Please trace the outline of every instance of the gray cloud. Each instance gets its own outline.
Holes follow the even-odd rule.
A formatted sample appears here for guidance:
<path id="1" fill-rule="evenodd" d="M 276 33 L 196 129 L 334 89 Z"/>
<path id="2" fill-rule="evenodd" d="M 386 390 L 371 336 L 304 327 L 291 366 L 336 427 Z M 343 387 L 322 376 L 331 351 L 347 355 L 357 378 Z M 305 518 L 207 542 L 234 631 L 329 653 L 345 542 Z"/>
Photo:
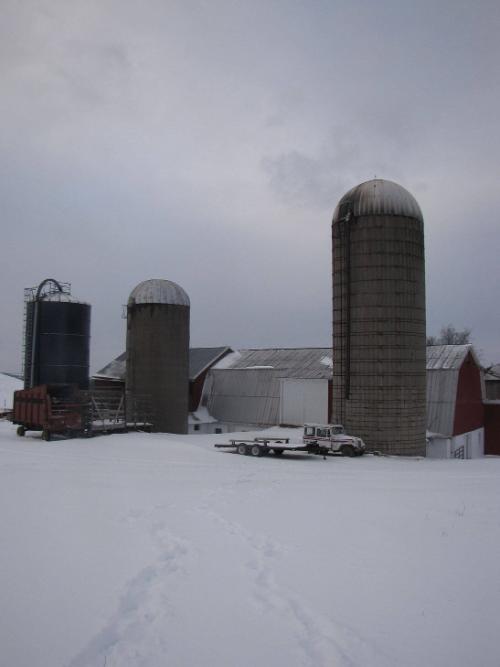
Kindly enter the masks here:
<path id="1" fill-rule="evenodd" d="M 92 364 L 95 369 L 123 350 L 124 335 L 121 306 L 136 283 L 151 276 L 169 278 L 185 286 L 192 299 L 192 341 L 199 345 L 326 345 L 330 339 L 330 218 L 338 198 L 356 183 L 377 175 L 399 181 L 417 196 L 426 217 L 428 316 L 431 332 L 448 322 L 473 328 L 474 341 L 490 360 L 500 360 L 500 318 L 488 295 L 498 280 L 496 213 L 500 205 L 496 173 L 499 148 L 497 113 L 500 96 L 497 74 L 499 9 L 494 2 L 347 2 L 286 3 L 180 2 L 117 0 L 75 2 L 4 2 L 0 32 L 0 158 L 2 326 L 0 370 L 17 370 L 21 357 L 22 289 L 49 275 L 72 282 L 75 294 L 93 304 Z"/>

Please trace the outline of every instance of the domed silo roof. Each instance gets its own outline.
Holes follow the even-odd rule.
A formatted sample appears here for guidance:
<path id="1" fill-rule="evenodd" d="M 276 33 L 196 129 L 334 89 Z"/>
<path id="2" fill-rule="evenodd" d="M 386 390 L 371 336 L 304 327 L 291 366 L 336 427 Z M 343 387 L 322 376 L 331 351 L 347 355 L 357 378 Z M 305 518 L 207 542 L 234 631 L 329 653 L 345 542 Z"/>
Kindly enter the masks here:
<path id="1" fill-rule="evenodd" d="M 190 306 L 190 301 L 188 296 L 184 289 L 174 282 L 162 279 L 151 279 L 142 282 L 133 289 L 128 300 L 128 305 L 131 306 L 139 304 L 163 304 L 185 306 Z"/>
<path id="2" fill-rule="evenodd" d="M 360 184 L 348 191 L 340 200 L 334 212 L 333 221 L 335 222 L 346 214 L 348 205 L 354 217 L 380 215 L 409 217 L 423 222 L 422 212 L 415 198 L 404 188 L 393 181 L 381 179 L 374 179 Z"/>

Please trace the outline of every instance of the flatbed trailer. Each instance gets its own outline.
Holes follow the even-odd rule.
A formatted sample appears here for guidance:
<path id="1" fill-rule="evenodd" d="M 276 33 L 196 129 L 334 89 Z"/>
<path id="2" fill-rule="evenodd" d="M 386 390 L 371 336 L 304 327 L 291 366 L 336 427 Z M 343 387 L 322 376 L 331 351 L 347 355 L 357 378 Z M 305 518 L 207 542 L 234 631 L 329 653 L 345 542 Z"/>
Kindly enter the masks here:
<path id="1" fill-rule="evenodd" d="M 232 449 L 237 453 L 243 455 L 251 455 L 257 457 L 264 456 L 272 452 L 276 456 L 282 455 L 284 451 L 298 452 L 317 455 L 321 455 L 325 458 L 329 450 L 328 448 L 317 444 L 318 443 L 295 445 L 290 443 L 290 438 L 268 437 L 258 437 L 253 439 L 248 439 L 240 438 L 230 439 L 228 443 L 218 443 L 214 445 L 215 448 L 224 449 Z"/>

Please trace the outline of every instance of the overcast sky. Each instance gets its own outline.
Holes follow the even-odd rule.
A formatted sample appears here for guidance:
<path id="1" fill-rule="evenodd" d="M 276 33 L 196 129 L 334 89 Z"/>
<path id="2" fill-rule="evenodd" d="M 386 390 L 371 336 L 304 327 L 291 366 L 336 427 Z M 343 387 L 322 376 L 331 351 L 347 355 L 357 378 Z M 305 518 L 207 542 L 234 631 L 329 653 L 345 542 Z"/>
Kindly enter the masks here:
<path id="1" fill-rule="evenodd" d="M 92 304 L 92 370 L 97 370 L 125 349 L 125 328 L 120 309 L 138 281 L 160 277 L 178 282 L 191 297 L 191 344 L 196 346 L 279 347 L 331 345 L 331 216 L 337 201 L 351 187 L 374 176 L 391 179 L 406 187 L 419 201 L 425 218 L 428 333 L 437 333 L 444 323 L 473 330 L 473 341 L 484 363 L 500 362 L 499 229 L 500 3 L 496 0 L 377 0 L 176 1 L 162 0 L 3 0 L 0 27 L 0 183 L 1 217 L 0 249 L 1 307 L 0 370 L 20 370 L 24 288 L 49 277 L 72 283 L 73 295 Z"/>

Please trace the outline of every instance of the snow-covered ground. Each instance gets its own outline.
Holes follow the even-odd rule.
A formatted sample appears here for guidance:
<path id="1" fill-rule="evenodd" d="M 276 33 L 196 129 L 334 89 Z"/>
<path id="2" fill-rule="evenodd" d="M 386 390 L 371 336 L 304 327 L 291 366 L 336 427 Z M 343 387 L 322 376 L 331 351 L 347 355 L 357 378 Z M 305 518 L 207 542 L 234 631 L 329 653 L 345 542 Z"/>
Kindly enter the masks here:
<path id="1" fill-rule="evenodd" d="M 349 459 L 286 454 L 279 458 L 254 458 L 213 450 L 213 443 L 228 436 L 113 435 L 87 440 L 42 442 L 36 434 L 17 439 L 13 425 L 0 421 L 0 517 L 1 663 L 10 667 L 256 667 L 349 666 L 372 667 L 495 666 L 499 665 L 500 535 L 500 459 L 434 460 L 365 457 Z"/>

